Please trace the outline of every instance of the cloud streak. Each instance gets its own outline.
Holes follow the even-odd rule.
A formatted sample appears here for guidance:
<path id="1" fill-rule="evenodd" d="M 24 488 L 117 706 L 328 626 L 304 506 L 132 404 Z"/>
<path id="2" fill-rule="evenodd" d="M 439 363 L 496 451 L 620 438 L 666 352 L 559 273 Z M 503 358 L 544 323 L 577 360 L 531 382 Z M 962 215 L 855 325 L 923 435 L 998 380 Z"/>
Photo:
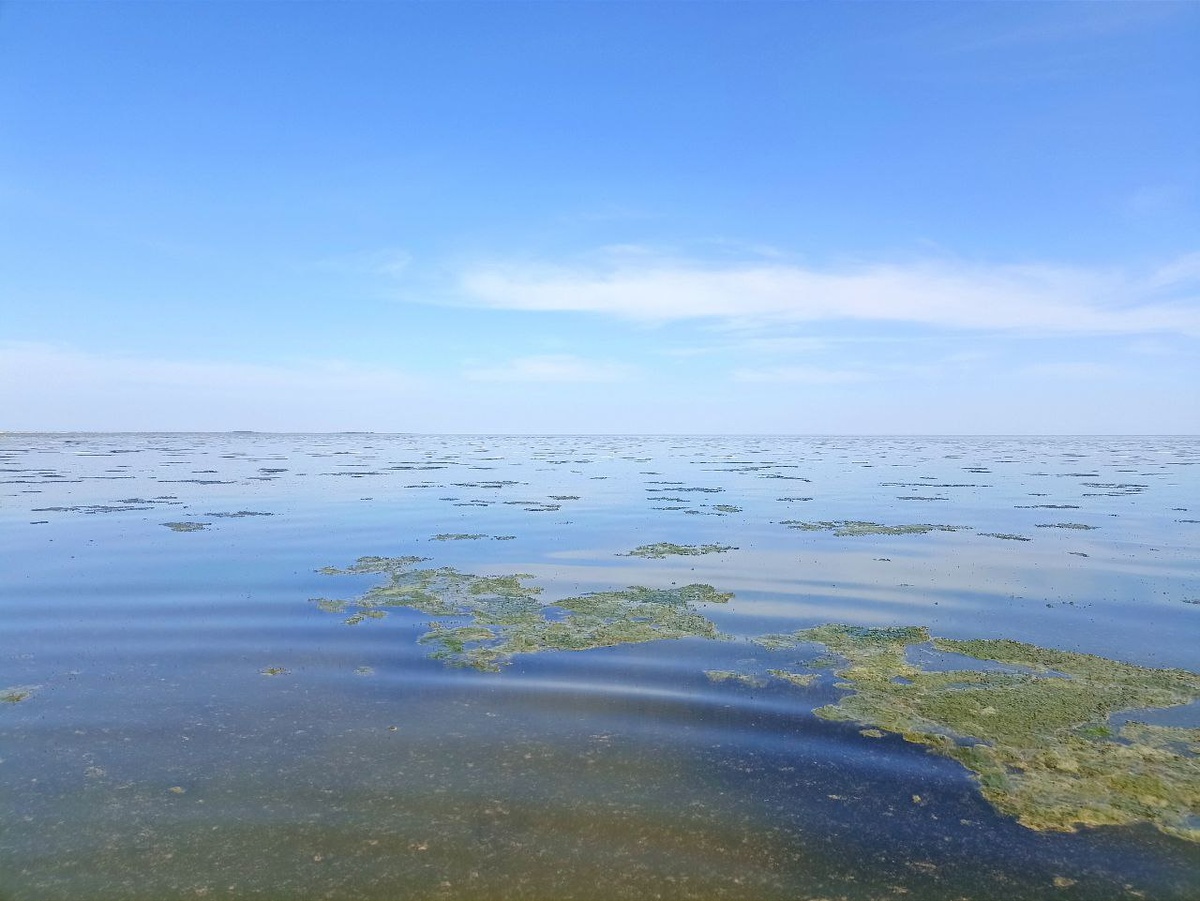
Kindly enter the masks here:
<path id="1" fill-rule="evenodd" d="M 941 328 L 1063 334 L 1103 334 L 1177 332 L 1200 337 L 1200 254 L 1190 254 L 1148 272 L 1042 265 L 991 266 L 935 262 L 861 265 L 831 271 L 775 262 L 716 265 L 674 260 L 618 261 L 607 267 L 488 265 L 474 267 L 460 278 L 461 297 L 471 305 L 511 310 L 588 312 L 650 323 L 692 320 L 763 322 L 867 321 L 916 324 Z"/>
<path id="2" fill-rule="evenodd" d="M 733 381 L 748 383 L 786 383 L 812 385 L 830 385 L 860 383 L 872 380 L 873 376 L 863 371 L 847 369 L 830 369 L 813 366 L 794 365 L 776 366 L 776 367 L 734 370 Z"/>
<path id="3" fill-rule="evenodd" d="M 379 421 L 399 422 L 415 400 L 431 393 L 427 381 L 390 368 L 335 361 L 312 361 L 289 364 L 268 364 L 214 361 L 181 361 L 96 354 L 44 343 L 0 343 L 0 428 L 19 429 L 61 428 L 111 430 L 220 430 L 234 428 L 324 429 L 371 428 Z"/>
<path id="4" fill-rule="evenodd" d="M 576 383 L 598 383 L 624 381 L 633 376 L 636 371 L 634 367 L 616 362 L 591 360 L 564 354 L 530 356 L 513 359 L 499 366 L 466 369 L 464 377 L 473 381 L 510 382 Z"/>

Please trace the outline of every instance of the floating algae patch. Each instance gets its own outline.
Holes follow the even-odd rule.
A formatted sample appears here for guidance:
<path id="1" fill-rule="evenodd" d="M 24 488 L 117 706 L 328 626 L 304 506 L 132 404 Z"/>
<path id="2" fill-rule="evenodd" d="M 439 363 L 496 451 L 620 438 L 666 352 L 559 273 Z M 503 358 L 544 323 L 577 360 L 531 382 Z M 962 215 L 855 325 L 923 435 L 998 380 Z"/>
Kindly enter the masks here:
<path id="1" fill-rule="evenodd" d="M 623 590 L 594 592 L 549 603 L 540 600 L 541 588 L 524 584 L 533 576 L 521 573 L 489 577 L 465 573 L 450 567 L 415 569 L 424 557 L 364 557 L 346 569 L 327 567 L 318 571 L 327 574 L 380 574 L 388 579 L 352 601 L 313 599 L 320 610 L 349 614 L 348 625 L 386 616 L 387 608 L 406 607 L 437 617 L 419 641 L 435 648 L 431 656 L 457 666 L 496 672 L 515 655 L 550 650 L 577 650 L 684 637 L 721 638 L 716 626 L 696 608 L 699 604 L 724 603 L 732 597 L 702 583 L 661 590 L 634 585 Z"/>
<path id="2" fill-rule="evenodd" d="M 775 649 L 818 641 L 842 659 L 833 668 L 850 692 L 837 703 L 817 709 L 817 715 L 899 733 L 963 764 L 975 774 L 986 799 L 1033 830 L 1073 831 L 1078 827 L 1148 822 L 1165 832 L 1192 841 L 1200 841 L 1195 815 L 1200 803 L 1200 730 L 1130 722 L 1118 727 L 1107 722 L 1110 715 L 1124 710 L 1178 706 L 1200 697 L 1200 675 L 1177 669 L 1151 669 L 1085 654 L 1047 649 L 1010 640 L 956 640 L 932 638 L 924 627 L 871 628 L 831 624 L 783 635 L 764 636 L 759 642 Z M 907 652 L 909 646 L 932 641 L 933 648 L 979 661 L 979 668 L 932 671 L 915 666 Z"/>
<path id="3" fill-rule="evenodd" d="M 512 501 L 503 501 L 505 505 L 521 506 L 524 512 L 554 512 L 561 509 L 561 505 L 557 503 L 550 503 L 534 500 L 514 500 Z"/>
<path id="4" fill-rule="evenodd" d="M 32 686 L 18 686 L 0 690 L 0 703 L 7 704 L 16 704 L 24 701 L 30 698 L 36 691 L 36 687 Z"/>
<path id="5" fill-rule="evenodd" d="M 161 524 L 175 532 L 190 532 L 204 530 L 212 523 L 189 521 L 182 521 L 180 522 L 167 522 Z"/>
<path id="6" fill-rule="evenodd" d="M 829 531 L 838 536 L 897 535 L 922 534 L 935 531 L 952 532 L 970 528 L 966 527 L 937 524 L 914 524 L 886 525 L 878 523 L 861 521 L 813 521 L 783 520 L 781 524 L 793 529 L 804 531 Z"/>
<path id="7" fill-rule="evenodd" d="M 664 558 L 668 556 L 695 556 L 716 553 L 721 553 L 737 549 L 737 547 L 712 544 L 700 545 L 681 545 L 668 542 L 662 542 L 653 544 L 640 546 L 621 556 L 632 556 L 655 559 Z"/>

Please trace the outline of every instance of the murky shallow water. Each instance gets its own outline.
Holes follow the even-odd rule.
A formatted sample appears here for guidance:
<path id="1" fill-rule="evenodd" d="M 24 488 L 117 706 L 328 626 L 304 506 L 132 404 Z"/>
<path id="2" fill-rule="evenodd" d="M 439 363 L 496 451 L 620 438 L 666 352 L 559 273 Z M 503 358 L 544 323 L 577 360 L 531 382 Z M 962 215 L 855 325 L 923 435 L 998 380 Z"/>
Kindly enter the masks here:
<path id="1" fill-rule="evenodd" d="M 230 435 L 0 435 L 0 689 L 30 693 L 0 707 L 0 899 L 783 898 L 1192 898 L 1200 896 L 1200 846 L 1143 825 L 1040 834 L 995 811 L 962 766 L 891 734 L 879 739 L 812 713 L 846 693 L 828 675 L 808 686 L 709 679 L 705 672 L 783 666 L 794 658 L 748 639 L 834 621 L 869 626 L 923 625 L 944 638 L 1007 638 L 1154 667 L 1200 668 L 1200 443 L 1195 439 L 520 438 Z M 357 598 L 382 577 L 318 573 L 369 556 L 429 558 L 423 565 L 483 575 L 531 574 L 544 602 L 639 585 L 663 590 L 703 582 L 735 597 L 701 610 L 729 640 L 695 638 L 517 655 L 496 674 L 446 666 L 420 642 L 431 616 L 400 606 L 353 626 L 309 600 Z M 697 556 L 629 557 L 631 549 L 661 542 L 736 548 Z M 840 523 L 959 526 L 910 534 L 837 534 Z"/>

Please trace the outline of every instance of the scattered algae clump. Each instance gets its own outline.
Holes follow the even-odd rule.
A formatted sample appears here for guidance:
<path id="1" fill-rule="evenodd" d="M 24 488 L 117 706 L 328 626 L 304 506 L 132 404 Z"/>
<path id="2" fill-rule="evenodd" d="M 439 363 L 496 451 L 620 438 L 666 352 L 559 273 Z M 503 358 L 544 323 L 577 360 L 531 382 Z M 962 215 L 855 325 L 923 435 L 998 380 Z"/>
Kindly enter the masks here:
<path id="1" fill-rule="evenodd" d="M 1119 727 L 1107 723 L 1109 715 L 1121 711 L 1182 705 L 1200 697 L 1200 675 L 1177 669 L 1150 669 L 1086 654 L 1047 649 L 1011 640 L 954 640 L 931 637 L 924 627 L 874 628 L 829 624 L 784 635 L 765 636 L 760 643 L 778 649 L 817 641 L 840 658 L 833 668 L 851 694 L 815 712 L 827 719 L 849 721 L 894 732 L 961 762 L 976 775 L 985 797 L 1001 811 L 1017 818 L 1025 826 L 1039 830 L 1074 831 L 1077 827 L 1149 822 L 1168 834 L 1200 842 L 1196 813 L 1200 808 L 1200 730 L 1131 722 Z M 980 667 L 931 672 L 912 664 L 906 652 L 909 646 L 928 642 L 937 650 L 978 660 Z"/>
<path id="2" fill-rule="evenodd" d="M 419 641 L 434 648 L 433 657 L 454 665 L 495 672 L 515 655 L 550 650 L 578 650 L 683 637 L 721 638 L 716 626 L 696 609 L 698 604 L 725 603 L 732 596 L 700 583 L 665 590 L 634 586 L 617 591 L 594 592 L 545 604 L 539 597 L 543 589 L 523 584 L 533 576 L 522 574 L 483 576 L 460 572 L 454 568 L 416 569 L 420 557 L 364 557 L 346 569 L 327 567 L 319 571 L 328 574 L 381 574 L 388 579 L 353 601 L 313 600 L 325 612 L 350 613 L 347 624 L 385 616 L 387 607 L 405 607 L 438 617 Z"/>
<path id="3" fill-rule="evenodd" d="M 733 546 L 729 546 L 713 544 L 698 545 L 681 545 L 668 542 L 662 542 L 653 544 L 639 546 L 626 554 L 617 556 L 633 556 L 654 559 L 664 558 L 668 556 L 695 556 L 716 553 L 721 553 L 738 549 Z"/>
<path id="4" fill-rule="evenodd" d="M 767 680 L 760 676 L 725 670 L 706 670 L 705 675 L 713 683 L 734 682 L 757 688 L 767 685 Z"/>
<path id="5" fill-rule="evenodd" d="M 206 522 L 186 521 L 179 521 L 175 522 L 170 522 L 162 523 L 162 525 L 176 532 L 190 532 L 204 530 L 211 524 Z"/>
<path id="6" fill-rule="evenodd" d="M 830 531 L 837 536 L 896 535 L 923 534 L 934 531 L 953 532 L 966 528 L 959 526 L 932 524 L 912 524 L 888 525 L 863 521 L 809 521 L 785 520 L 780 523 L 793 529 L 804 531 Z"/>

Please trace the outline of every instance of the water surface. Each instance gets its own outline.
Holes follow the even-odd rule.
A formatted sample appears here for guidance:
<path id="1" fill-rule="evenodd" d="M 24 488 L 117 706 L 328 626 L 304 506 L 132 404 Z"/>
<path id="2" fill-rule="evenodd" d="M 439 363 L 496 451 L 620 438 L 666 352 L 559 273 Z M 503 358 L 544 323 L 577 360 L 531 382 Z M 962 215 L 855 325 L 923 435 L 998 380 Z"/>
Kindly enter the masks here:
<path id="1" fill-rule="evenodd" d="M 0 707 L 0 899 L 26 899 L 779 898 L 1193 898 L 1200 895 L 1200 846 L 1145 825 L 1044 834 L 995 812 L 965 768 L 891 734 L 876 739 L 812 713 L 845 693 L 828 672 L 809 685 L 713 679 L 705 673 L 794 666 L 798 654 L 764 648 L 751 638 L 835 621 L 874 627 L 921 625 L 946 638 L 1006 638 L 1153 667 L 1200 668 L 1200 444 L 1195 439 L 451 437 L 359 435 L 7 435 L 0 436 L 0 687 L 21 698 Z M 428 614 L 400 606 L 352 626 L 311 599 L 358 599 L 382 577 L 325 574 L 365 556 L 428 558 L 422 565 L 489 577 L 525 573 L 543 603 L 636 585 L 662 590 L 702 582 L 734 597 L 701 610 L 722 635 L 518 655 L 488 673 L 431 658 Z M 653 543 L 730 548 L 721 552 L 642 558 L 628 552 Z M 947 527 L 904 534 L 846 534 L 845 523 Z"/>

